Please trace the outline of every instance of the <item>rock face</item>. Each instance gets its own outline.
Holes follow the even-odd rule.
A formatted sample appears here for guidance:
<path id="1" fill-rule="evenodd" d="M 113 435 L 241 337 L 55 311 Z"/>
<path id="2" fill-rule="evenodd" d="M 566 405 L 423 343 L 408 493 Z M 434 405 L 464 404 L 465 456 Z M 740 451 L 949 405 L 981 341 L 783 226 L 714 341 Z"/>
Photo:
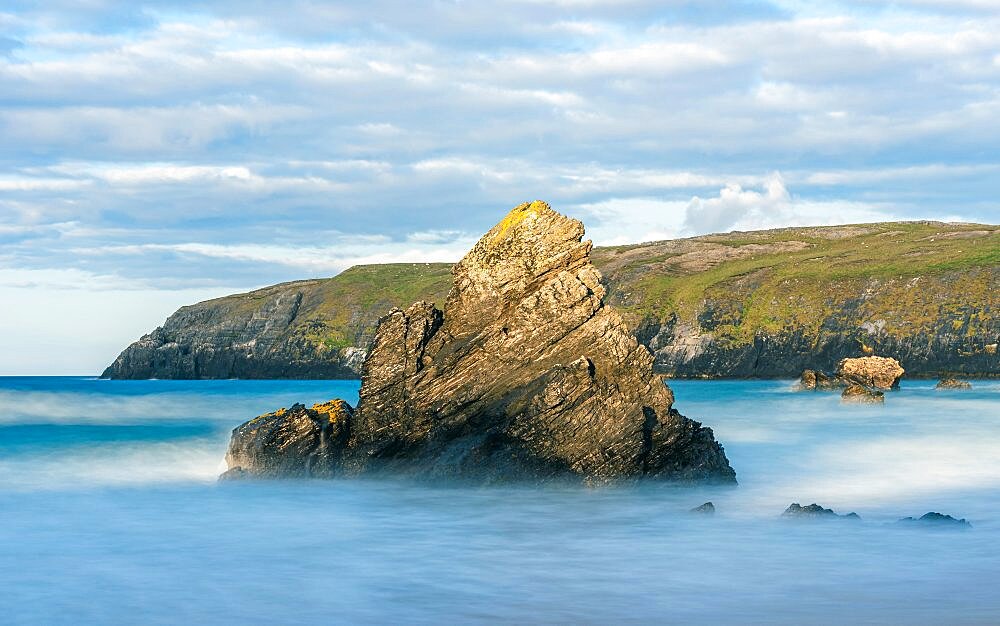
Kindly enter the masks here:
<path id="1" fill-rule="evenodd" d="M 939 389 L 972 389 L 972 384 L 966 381 L 951 378 L 947 378 L 939 381 L 934 388 Z"/>
<path id="2" fill-rule="evenodd" d="M 676 480 L 735 482 L 735 474 L 711 430 L 673 410 L 673 394 L 652 369 L 653 356 L 634 339 L 618 312 L 603 304 L 605 293 L 601 275 L 590 261 L 591 245 L 580 222 L 558 214 L 542 201 L 519 205 L 483 237 L 453 269 L 454 283 L 443 311 L 424 301 L 383 317 L 364 365 L 358 410 L 344 421 L 336 436 L 319 437 L 325 426 L 303 409 L 271 418 L 292 425 L 253 429 L 254 420 L 234 431 L 228 465 L 253 472 L 233 450 L 286 450 L 271 432 L 295 431 L 306 442 L 294 455 L 298 462 L 257 463 L 257 467 L 291 467 L 296 473 L 306 466 L 303 455 L 313 459 L 307 471 L 318 475 L 407 470 L 425 476 L 457 476 L 487 481 L 571 475 L 597 480 L 624 477 L 652 477 Z M 309 446 L 320 440 L 320 452 Z"/>
<path id="3" fill-rule="evenodd" d="M 297 281 L 182 307 L 161 326 L 127 347 L 101 375 L 107 378 L 145 379 L 310 378 L 357 378 L 380 317 L 394 306 L 405 306 L 422 296 L 431 297 L 447 294 L 451 282 L 447 264 L 389 264 L 381 266 L 360 266 L 349 269 L 333 279 Z"/>
<path id="4" fill-rule="evenodd" d="M 883 404 L 885 399 L 884 392 L 857 384 L 849 384 L 843 391 L 841 395 L 841 400 L 846 403 L 871 404 Z"/>
<path id="5" fill-rule="evenodd" d="M 889 355 L 906 364 L 908 377 L 1000 377 L 1000 265 L 994 260 L 1000 245 L 999 228 L 926 222 L 910 222 L 744 232 L 594 249 L 591 259 L 605 277 L 606 302 L 616 307 L 641 343 L 653 351 L 655 371 L 679 378 L 793 378 L 806 368 L 833 369 L 840 359 L 862 354 Z M 421 300 L 441 303 L 451 287 L 450 264 L 390 264 L 354 267 L 333 278 L 292 282 L 183 307 L 158 328 L 124 350 L 103 375 L 112 378 L 358 378 L 379 319 L 391 310 Z M 907 266 L 906 276 L 900 276 L 895 264 L 884 263 L 887 252 Z"/>
<path id="6" fill-rule="evenodd" d="M 837 365 L 837 377 L 848 382 L 871 388 L 886 390 L 899 388 L 899 381 L 905 372 L 897 359 L 877 356 L 866 356 L 868 357 L 842 359 Z"/>

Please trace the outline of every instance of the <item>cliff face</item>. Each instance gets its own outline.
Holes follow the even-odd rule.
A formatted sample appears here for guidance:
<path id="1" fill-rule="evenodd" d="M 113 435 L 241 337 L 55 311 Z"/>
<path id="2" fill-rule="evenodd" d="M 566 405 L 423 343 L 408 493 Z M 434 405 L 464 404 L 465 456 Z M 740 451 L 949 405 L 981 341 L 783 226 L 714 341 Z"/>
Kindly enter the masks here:
<path id="1" fill-rule="evenodd" d="M 160 327 L 126 348 L 104 372 L 102 377 L 130 379 L 267 378 L 357 378 L 379 318 L 393 307 L 404 306 L 419 298 L 442 299 L 452 284 L 448 264 L 390 264 L 354 267 L 331 279 L 296 281 L 180 308 Z"/>
<path id="2" fill-rule="evenodd" d="M 620 311 L 627 325 L 654 354 L 656 371 L 678 377 L 796 377 L 806 368 L 832 369 L 843 358 L 875 353 L 898 358 L 911 376 L 1000 376 L 1000 231 L 995 227 L 922 222 L 758 231 L 595 249 L 592 263 L 604 274 L 608 292 L 606 300 Z M 330 279 L 291 283 L 182 308 L 159 329 L 127 348 L 104 374 L 114 378 L 206 378 L 357 377 L 380 315 L 419 299 L 441 303 L 452 282 L 446 264 L 361 266 Z"/>
<path id="3" fill-rule="evenodd" d="M 570 475 L 594 479 L 653 477 L 680 480 L 735 482 L 735 475 L 712 431 L 672 410 L 673 394 L 652 369 L 652 355 L 634 339 L 620 315 L 602 302 L 606 293 L 600 274 L 590 261 L 591 246 L 580 222 L 558 214 L 541 201 L 517 206 L 505 219 L 487 233 L 453 269 L 454 283 L 442 311 L 426 301 L 392 311 L 380 321 L 372 347 L 364 363 L 359 405 L 355 413 L 339 404 L 336 412 L 298 406 L 253 420 L 234 431 L 227 459 L 231 473 L 305 475 L 355 474 L 388 469 L 415 472 L 425 476 L 456 476 L 492 481 Z M 300 462 L 288 468 L 289 449 Z"/>

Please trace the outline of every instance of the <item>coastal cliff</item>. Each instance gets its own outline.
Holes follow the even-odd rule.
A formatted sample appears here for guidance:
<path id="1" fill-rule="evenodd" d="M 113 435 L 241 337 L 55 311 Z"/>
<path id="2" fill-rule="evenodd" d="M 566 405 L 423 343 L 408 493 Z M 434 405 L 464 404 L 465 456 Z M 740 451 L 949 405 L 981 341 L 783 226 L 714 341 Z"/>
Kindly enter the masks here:
<path id="1" fill-rule="evenodd" d="M 878 353 L 899 359 L 912 377 L 1000 377 L 1000 229 L 992 226 L 930 222 L 907 222 L 743 232 L 593 249 L 592 262 L 605 275 L 608 302 L 618 309 L 629 327 L 654 354 L 656 371 L 676 377 L 796 377 L 806 368 L 833 369 L 842 358 Z M 354 267 L 333 278 L 293 282 L 183 307 L 160 327 L 125 349 L 103 375 L 112 378 L 357 378 L 378 319 L 394 307 L 404 307 L 415 300 L 441 301 L 452 285 L 448 264 L 394 264 Z"/>
<path id="2" fill-rule="evenodd" d="M 454 284 L 441 309 L 423 300 L 382 317 L 365 361 L 357 410 L 338 400 L 307 409 L 300 404 L 255 418 L 234 430 L 227 456 L 227 478 L 250 476 L 278 477 L 350 475 L 386 471 L 432 477 L 458 477 L 486 482 L 570 476 L 591 480 L 646 477 L 684 481 L 735 483 L 735 474 L 711 430 L 673 410 L 673 394 L 652 369 L 653 357 L 632 335 L 616 309 L 605 305 L 601 273 L 590 263 L 591 241 L 583 241 L 584 225 L 537 201 L 517 206 L 453 267 Z"/>

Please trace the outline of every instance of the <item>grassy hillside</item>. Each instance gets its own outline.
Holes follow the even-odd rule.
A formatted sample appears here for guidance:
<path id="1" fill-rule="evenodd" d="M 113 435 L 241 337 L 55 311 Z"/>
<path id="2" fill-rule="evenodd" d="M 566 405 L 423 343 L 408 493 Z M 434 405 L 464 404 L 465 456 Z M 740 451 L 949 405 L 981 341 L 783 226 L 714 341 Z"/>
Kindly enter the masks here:
<path id="1" fill-rule="evenodd" d="M 893 321 L 884 325 L 885 332 L 901 336 L 931 325 L 944 308 L 959 313 L 971 304 L 977 308 L 977 317 L 964 324 L 971 333 L 990 312 L 998 311 L 995 276 L 991 270 L 1000 266 L 1000 229 L 991 226 L 926 222 L 907 222 L 728 233 L 683 240 L 598 249 L 594 259 L 617 289 L 613 299 L 634 323 L 643 318 L 664 319 L 672 315 L 695 324 L 708 303 L 717 303 L 715 317 L 709 322 L 716 337 L 738 343 L 751 341 L 758 332 L 777 333 L 792 327 L 817 333 L 826 319 L 842 310 L 843 304 L 877 288 L 880 295 L 864 304 L 864 314 L 874 320 Z"/>
<path id="2" fill-rule="evenodd" d="M 905 222 L 740 232 L 595 249 L 592 258 L 609 285 L 608 302 L 616 306 L 657 357 L 657 366 L 666 373 L 687 376 L 786 376 L 805 363 L 822 367 L 841 356 L 874 351 L 906 357 L 912 371 L 928 375 L 940 371 L 1000 375 L 997 352 L 1000 330 L 1000 226 L 929 222 Z M 289 283 L 183 307 L 161 327 L 126 350 L 106 373 L 111 376 L 144 377 L 306 376 L 356 371 L 381 314 L 421 299 L 442 304 L 451 284 L 450 264 L 386 264 L 354 267 L 333 278 Z"/>

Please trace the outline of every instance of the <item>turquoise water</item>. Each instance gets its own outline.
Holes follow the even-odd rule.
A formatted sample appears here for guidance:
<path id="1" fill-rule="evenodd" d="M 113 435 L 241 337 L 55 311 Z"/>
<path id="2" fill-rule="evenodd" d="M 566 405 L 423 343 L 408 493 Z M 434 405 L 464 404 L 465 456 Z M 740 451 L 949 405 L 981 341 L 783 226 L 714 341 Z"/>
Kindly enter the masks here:
<path id="1" fill-rule="evenodd" d="M 558 486 L 485 488 L 364 480 L 216 483 L 230 429 L 251 416 L 296 401 L 310 403 L 336 396 L 357 400 L 356 381 L 105 381 L 77 378 L 0 378 L 0 623 L 145 623 L 445 623 L 510 622 L 555 623 L 998 623 L 1000 615 L 1000 383 L 979 382 L 973 391 L 936 392 L 930 382 L 908 382 L 881 407 L 842 406 L 836 395 L 793 393 L 790 382 L 673 382 L 679 411 L 713 426 L 739 476 L 739 488 L 678 488 L 655 484 L 593 488 Z M 804 523 L 778 519 L 789 502 L 815 502 L 843 512 L 858 511 L 863 522 Z M 975 528 L 963 533 L 894 526 L 896 519 L 933 510 L 968 518 Z M 709 499 L 718 506 L 715 518 L 694 517 L 686 511 Z"/>

